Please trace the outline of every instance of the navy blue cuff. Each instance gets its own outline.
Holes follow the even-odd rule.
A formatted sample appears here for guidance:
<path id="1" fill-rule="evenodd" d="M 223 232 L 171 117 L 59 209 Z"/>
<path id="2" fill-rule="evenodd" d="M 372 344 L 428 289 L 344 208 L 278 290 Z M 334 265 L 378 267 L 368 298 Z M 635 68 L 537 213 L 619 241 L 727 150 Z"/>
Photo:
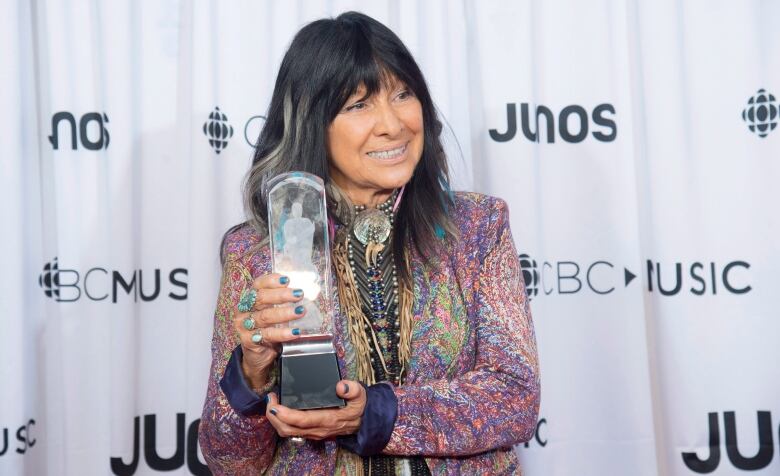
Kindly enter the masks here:
<path id="1" fill-rule="evenodd" d="M 267 402 L 267 394 L 260 396 L 249 387 L 242 370 L 243 351 L 240 344 L 233 351 L 226 367 L 225 372 L 220 382 L 220 386 L 228 401 L 232 408 L 237 412 L 245 416 L 265 415 Z"/>
<path id="2" fill-rule="evenodd" d="M 386 383 L 379 383 L 366 388 L 367 397 L 360 428 L 356 434 L 338 437 L 337 440 L 339 445 L 363 457 L 374 455 L 380 453 L 388 443 L 394 428 L 398 412 L 398 402 L 392 386 Z"/>

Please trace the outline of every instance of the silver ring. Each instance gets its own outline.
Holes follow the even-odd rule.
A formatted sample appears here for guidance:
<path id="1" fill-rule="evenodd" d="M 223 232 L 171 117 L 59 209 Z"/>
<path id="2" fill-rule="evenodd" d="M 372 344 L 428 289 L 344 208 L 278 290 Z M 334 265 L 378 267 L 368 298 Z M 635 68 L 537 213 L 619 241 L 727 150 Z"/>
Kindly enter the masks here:
<path id="1" fill-rule="evenodd" d="M 251 338 L 252 342 L 256 344 L 260 344 L 263 340 L 263 338 L 262 331 L 258 330 L 252 334 Z"/>
<path id="2" fill-rule="evenodd" d="M 288 437 L 291 442 L 299 444 L 300 443 L 302 443 L 306 440 L 302 437 L 296 436 L 292 437 Z"/>

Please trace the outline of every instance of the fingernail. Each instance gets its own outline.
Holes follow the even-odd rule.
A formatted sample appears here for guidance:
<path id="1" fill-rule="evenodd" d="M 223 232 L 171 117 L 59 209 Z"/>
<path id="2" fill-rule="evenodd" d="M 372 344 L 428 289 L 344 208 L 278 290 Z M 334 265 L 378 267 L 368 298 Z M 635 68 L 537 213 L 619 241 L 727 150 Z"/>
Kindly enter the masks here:
<path id="1" fill-rule="evenodd" d="M 300 335 L 300 329 L 298 328 L 293 328 L 291 332 L 292 332 L 292 334 L 296 336 Z"/>
<path id="2" fill-rule="evenodd" d="M 296 315 L 297 314 L 303 314 L 304 310 L 304 307 L 302 306 L 297 306 L 294 311 Z"/>
<path id="3" fill-rule="evenodd" d="M 348 384 L 344 383 L 343 388 L 344 386 L 344 394 L 350 393 L 349 392 L 349 388 Z"/>
<path id="4" fill-rule="evenodd" d="M 303 292 L 301 289 L 297 289 L 293 291 L 293 296 L 297 298 L 301 297 L 303 296 Z"/>
<path id="5" fill-rule="evenodd" d="M 285 285 L 289 283 L 289 278 L 285 276 L 283 276 L 279 278 L 279 280 L 280 284 Z"/>
<path id="6" fill-rule="evenodd" d="M 277 412 L 276 409 L 272 408 L 271 410 L 270 408 L 270 413 L 275 416 L 276 416 Z"/>
<path id="7" fill-rule="evenodd" d="M 269 396 L 267 393 L 264 398 L 265 403 L 268 403 L 269 401 Z"/>

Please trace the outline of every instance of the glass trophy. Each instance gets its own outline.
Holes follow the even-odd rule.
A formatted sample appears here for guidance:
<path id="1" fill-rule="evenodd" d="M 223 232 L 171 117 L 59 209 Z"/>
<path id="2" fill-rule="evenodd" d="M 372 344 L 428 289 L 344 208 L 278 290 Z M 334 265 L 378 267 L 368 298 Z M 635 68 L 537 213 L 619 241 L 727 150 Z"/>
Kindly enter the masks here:
<path id="1" fill-rule="evenodd" d="M 299 302 L 280 305 L 294 307 L 302 304 L 306 310 L 303 317 L 281 325 L 300 328 L 301 337 L 295 341 L 282 344 L 280 358 L 280 404 L 297 409 L 311 409 L 344 406 L 345 402 L 336 393 L 336 384 L 341 378 L 333 343 L 331 307 L 331 282 L 330 250 L 325 186 L 322 180 L 314 175 L 301 172 L 289 172 L 273 178 L 267 185 L 268 223 L 273 272 L 289 277 L 289 289 L 303 289 L 303 299 Z"/>

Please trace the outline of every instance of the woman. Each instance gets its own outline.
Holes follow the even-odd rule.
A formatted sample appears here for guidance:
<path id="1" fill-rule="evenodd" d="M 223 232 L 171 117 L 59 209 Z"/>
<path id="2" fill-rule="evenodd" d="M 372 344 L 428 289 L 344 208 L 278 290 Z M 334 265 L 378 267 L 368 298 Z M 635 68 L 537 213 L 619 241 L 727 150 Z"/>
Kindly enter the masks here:
<path id="1" fill-rule="evenodd" d="M 364 15 L 350 11 L 333 20 L 314 21 L 298 32 L 282 62 L 269 111 L 245 187 L 248 222 L 229 231 L 223 241 L 223 276 L 215 319 L 210 380 L 200 428 L 200 448 L 215 474 L 518 474 L 520 470 L 512 445 L 528 440 L 534 432 L 539 404 L 538 365 L 532 323 L 518 259 L 509 228 L 506 204 L 501 200 L 473 193 L 450 192 L 446 160 L 439 138 L 441 127 L 421 71 L 403 44 L 387 27 Z M 343 380 L 336 385 L 336 393 L 347 402 L 344 408 L 300 411 L 280 406 L 276 394 L 276 360 L 280 344 L 300 337 L 295 326 L 277 327 L 304 316 L 304 306 L 276 306 L 301 301 L 302 291 L 289 288 L 287 277 L 271 273 L 263 182 L 292 169 L 316 174 L 327 183 L 337 287 L 333 312 L 335 346 Z M 358 236 L 353 227 L 367 211 L 379 210 L 389 226 L 388 236 Z"/>

